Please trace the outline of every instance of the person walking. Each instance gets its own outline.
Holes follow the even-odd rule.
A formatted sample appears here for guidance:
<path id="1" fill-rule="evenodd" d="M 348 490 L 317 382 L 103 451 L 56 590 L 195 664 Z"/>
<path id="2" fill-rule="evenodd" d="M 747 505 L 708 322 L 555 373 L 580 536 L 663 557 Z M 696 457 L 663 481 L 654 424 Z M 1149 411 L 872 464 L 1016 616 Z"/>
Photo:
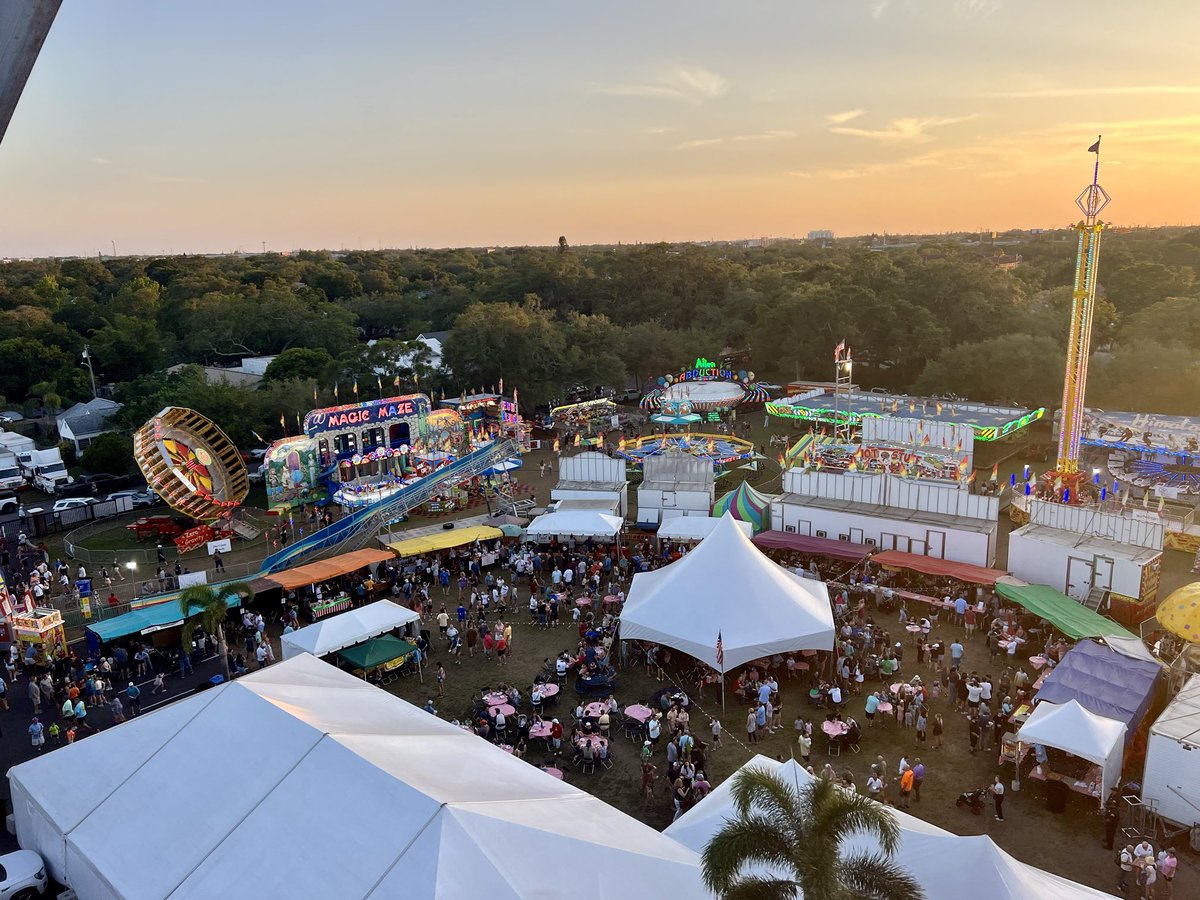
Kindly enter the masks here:
<path id="1" fill-rule="evenodd" d="M 444 667 L 440 661 L 437 664 L 436 676 L 437 686 L 437 692 L 438 696 L 444 696 L 444 686 L 446 674 Z"/>
<path id="2" fill-rule="evenodd" d="M 989 789 L 993 799 L 995 814 L 995 820 L 1004 822 L 1003 809 L 1003 804 L 1005 792 L 1005 787 L 999 775 L 995 776 L 993 785 Z"/>
<path id="3" fill-rule="evenodd" d="M 746 730 L 748 743 L 757 743 L 757 718 L 755 709 L 750 709 L 747 714 L 746 723 Z"/>
<path id="4" fill-rule="evenodd" d="M 130 715 L 135 717 L 140 713 L 140 689 L 131 681 L 127 685 L 126 693 L 129 701 Z"/>
<path id="5" fill-rule="evenodd" d="M 1111 793 L 1101 812 L 1105 831 L 1105 848 L 1109 850 L 1114 849 L 1114 843 L 1117 830 L 1119 826 L 1119 805 L 1116 788 Z"/>
<path id="6" fill-rule="evenodd" d="M 913 765 L 913 798 L 915 802 L 920 802 L 920 798 L 921 787 L 926 774 L 926 768 L 919 757 L 915 757 Z"/>

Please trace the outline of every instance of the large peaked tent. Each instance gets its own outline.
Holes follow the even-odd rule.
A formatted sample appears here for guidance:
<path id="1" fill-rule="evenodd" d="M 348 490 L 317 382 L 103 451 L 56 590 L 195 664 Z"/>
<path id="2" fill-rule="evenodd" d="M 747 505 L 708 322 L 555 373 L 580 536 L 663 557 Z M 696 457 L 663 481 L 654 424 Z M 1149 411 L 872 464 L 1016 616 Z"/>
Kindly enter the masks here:
<path id="1" fill-rule="evenodd" d="M 756 490 L 744 480 L 739 486 L 715 501 L 713 508 L 713 516 L 719 518 L 730 512 L 736 519 L 751 523 L 755 533 L 763 531 L 769 526 L 771 497 Z"/>
<path id="2" fill-rule="evenodd" d="M 627 898 L 631 883 L 646 893 L 705 898 L 697 854 L 586 793 L 550 776 L 472 734 L 306 654 L 183 700 L 12 768 L 9 775 L 20 845 L 41 853 L 52 875 L 89 900 L 135 897 L 208 898 L 216 897 L 361 898 L 556 898 L 576 892 L 597 898 Z"/>
<path id="3" fill-rule="evenodd" d="M 660 570 L 635 574 L 621 618 L 622 640 L 649 640 L 684 652 L 723 672 L 771 654 L 807 649 L 831 650 L 834 644 L 834 626 L 827 588 L 823 582 L 801 578 L 770 560 L 752 544 L 728 512 L 713 530 L 694 550 Z M 716 662 L 716 643 L 720 633 L 725 658 L 721 665 Z"/>
<path id="4" fill-rule="evenodd" d="M 1107 798 L 1110 789 L 1119 783 L 1123 766 L 1126 725 L 1122 722 L 1093 713 L 1073 699 L 1063 704 L 1044 702 L 1038 703 L 1033 712 L 1019 730 L 1018 737 L 1022 743 L 1037 744 L 1060 749 L 1074 756 L 1088 760 L 1102 767 L 1101 798 Z"/>
<path id="5" fill-rule="evenodd" d="M 384 599 L 327 618 L 282 636 L 281 641 L 282 657 L 286 659 L 304 653 L 322 656 L 363 642 L 419 620 L 419 615 L 414 611 L 392 601 Z"/>
<path id="6" fill-rule="evenodd" d="M 900 826 L 900 846 L 893 860 L 912 874 L 923 887 L 927 900 L 1024 900 L 1034 897 L 1044 900 L 1100 900 L 1110 895 L 1023 863 L 1006 853 L 987 836 L 958 836 L 899 810 L 888 809 Z M 731 794 L 733 778 L 729 778 L 667 828 L 664 833 L 700 853 L 711 838 L 735 814 Z M 792 787 L 801 789 L 814 778 L 793 759 L 783 763 L 758 754 L 744 766 L 777 772 Z M 845 853 L 878 853 L 877 839 L 856 832 L 842 848 Z"/>

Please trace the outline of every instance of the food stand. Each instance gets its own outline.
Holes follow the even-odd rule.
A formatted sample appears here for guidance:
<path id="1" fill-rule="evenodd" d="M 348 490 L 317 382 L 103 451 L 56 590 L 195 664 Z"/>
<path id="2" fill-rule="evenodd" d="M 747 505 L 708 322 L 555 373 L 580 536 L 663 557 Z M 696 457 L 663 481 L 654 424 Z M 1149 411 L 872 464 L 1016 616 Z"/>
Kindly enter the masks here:
<path id="1" fill-rule="evenodd" d="M 12 640 L 18 644 L 23 655 L 28 647 L 40 644 L 49 654 L 66 644 L 65 630 L 61 612 L 55 609 L 35 608 L 30 612 L 22 613 L 14 612 L 10 619 Z"/>
<path id="2" fill-rule="evenodd" d="M 347 594 L 339 594 L 339 595 L 318 601 L 310 602 L 308 608 L 311 621 L 315 621 L 350 609 L 352 605 L 351 597 Z"/>

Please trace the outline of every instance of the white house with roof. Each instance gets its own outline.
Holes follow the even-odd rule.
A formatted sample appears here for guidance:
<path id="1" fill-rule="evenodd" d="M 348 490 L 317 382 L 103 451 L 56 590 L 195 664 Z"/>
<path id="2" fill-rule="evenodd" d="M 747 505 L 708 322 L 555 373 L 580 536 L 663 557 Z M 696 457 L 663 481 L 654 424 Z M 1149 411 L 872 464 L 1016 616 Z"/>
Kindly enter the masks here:
<path id="1" fill-rule="evenodd" d="M 116 430 L 110 421 L 122 407 L 118 402 L 103 398 L 95 398 L 84 403 L 78 403 L 58 415 L 56 419 L 58 433 L 61 441 L 70 441 L 74 446 L 77 454 L 82 452 L 95 438 L 101 434 Z"/>

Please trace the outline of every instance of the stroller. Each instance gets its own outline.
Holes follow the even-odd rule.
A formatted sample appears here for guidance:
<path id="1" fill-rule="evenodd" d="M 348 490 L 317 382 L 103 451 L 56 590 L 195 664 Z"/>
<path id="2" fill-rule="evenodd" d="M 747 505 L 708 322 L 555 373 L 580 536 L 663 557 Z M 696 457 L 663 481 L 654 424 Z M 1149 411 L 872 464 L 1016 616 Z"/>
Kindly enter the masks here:
<path id="1" fill-rule="evenodd" d="M 986 806 L 986 800 L 988 793 L 988 788 L 961 793 L 956 800 L 956 807 L 969 807 L 971 811 L 974 815 L 979 815 Z"/>

